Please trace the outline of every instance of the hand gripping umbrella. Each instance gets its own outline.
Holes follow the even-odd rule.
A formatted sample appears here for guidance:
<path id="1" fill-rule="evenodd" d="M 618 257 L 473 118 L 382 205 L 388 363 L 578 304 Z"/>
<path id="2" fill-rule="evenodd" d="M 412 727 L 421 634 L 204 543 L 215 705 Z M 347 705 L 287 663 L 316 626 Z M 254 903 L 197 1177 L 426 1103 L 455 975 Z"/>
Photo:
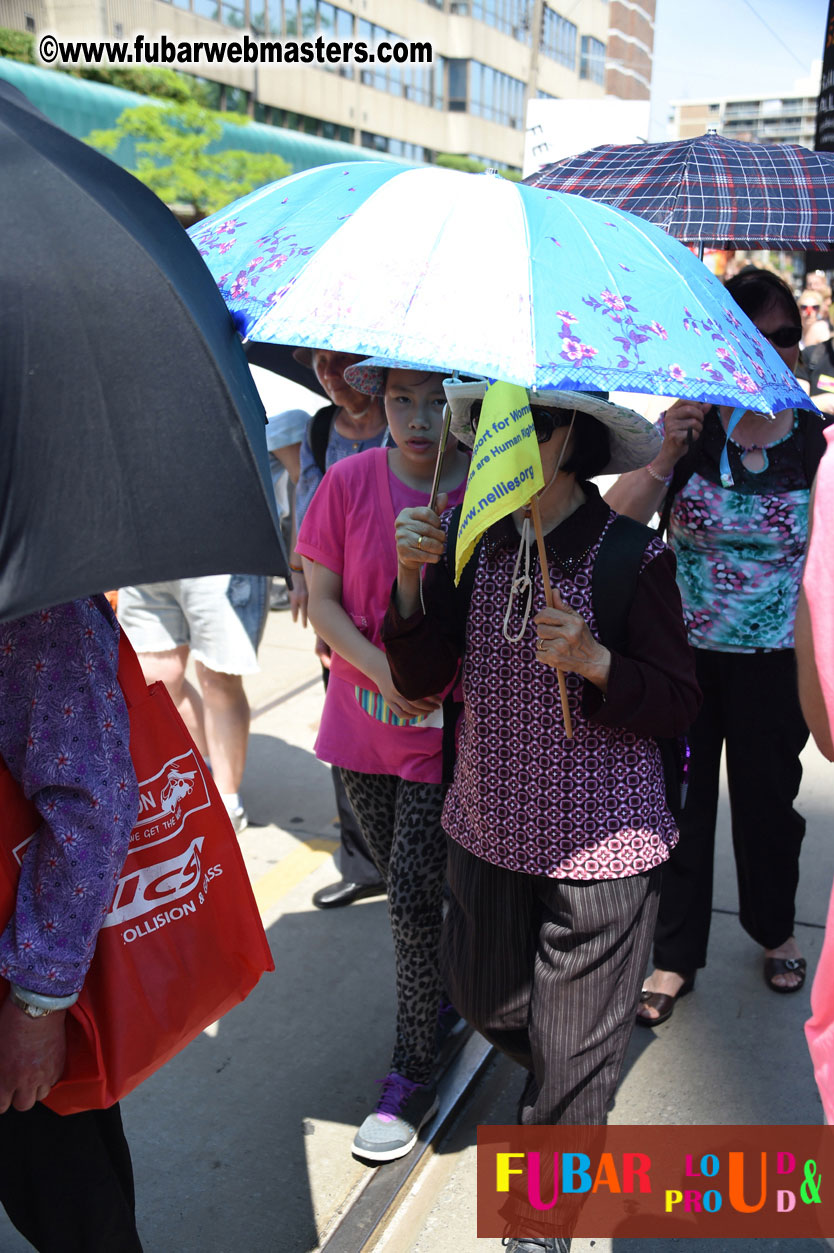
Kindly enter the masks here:
<path id="1" fill-rule="evenodd" d="M 39 608 L 123 584 L 213 573 L 285 573 L 286 565 L 276 523 L 267 460 L 263 412 L 233 321 L 195 248 L 161 201 L 117 165 L 52 125 L 14 89 L 0 81 L 0 164 L 4 173 L 4 193 L 0 200 L 0 233 L 3 239 L 0 314 L 0 397 L 3 455 L 0 465 L 0 618 L 16 617 Z"/>

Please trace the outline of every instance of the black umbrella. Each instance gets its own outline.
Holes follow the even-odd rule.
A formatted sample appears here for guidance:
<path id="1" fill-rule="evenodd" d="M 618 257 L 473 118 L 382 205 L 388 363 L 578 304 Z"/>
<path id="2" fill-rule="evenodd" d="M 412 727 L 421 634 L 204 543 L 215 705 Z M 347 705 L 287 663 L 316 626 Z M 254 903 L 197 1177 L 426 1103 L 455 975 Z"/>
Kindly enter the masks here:
<path id="1" fill-rule="evenodd" d="M 310 368 L 298 362 L 293 355 L 294 346 L 252 341 L 247 341 L 245 345 L 245 353 L 250 364 L 265 369 L 314 392 L 329 400 L 314 371 Z"/>
<path id="2" fill-rule="evenodd" d="M 52 125 L 15 89 L 0 80 L 0 134 L 2 273 L 0 288 L 0 405 L 3 455 L 0 461 L 0 618 L 9 618 L 97 591 L 126 584 L 225 572 L 286 574 L 286 562 L 277 528 L 264 433 L 264 413 L 232 319 L 208 270 L 184 230 L 156 196 L 116 164 Z"/>

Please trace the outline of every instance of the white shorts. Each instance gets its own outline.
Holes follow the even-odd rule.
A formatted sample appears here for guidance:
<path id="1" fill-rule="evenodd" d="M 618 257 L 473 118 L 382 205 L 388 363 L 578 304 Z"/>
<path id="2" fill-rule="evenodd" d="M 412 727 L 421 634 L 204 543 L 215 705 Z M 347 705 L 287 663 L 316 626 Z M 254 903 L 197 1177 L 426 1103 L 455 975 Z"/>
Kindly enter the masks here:
<path id="1" fill-rule="evenodd" d="M 222 673 L 241 675 L 258 672 L 257 651 L 267 615 L 269 581 L 266 577 L 249 575 L 214 575 L 121 588 L 118 599 L 118 618 L 137 653 L 161 653 L 188 645 L 194 657 L 210 669 Z"/>

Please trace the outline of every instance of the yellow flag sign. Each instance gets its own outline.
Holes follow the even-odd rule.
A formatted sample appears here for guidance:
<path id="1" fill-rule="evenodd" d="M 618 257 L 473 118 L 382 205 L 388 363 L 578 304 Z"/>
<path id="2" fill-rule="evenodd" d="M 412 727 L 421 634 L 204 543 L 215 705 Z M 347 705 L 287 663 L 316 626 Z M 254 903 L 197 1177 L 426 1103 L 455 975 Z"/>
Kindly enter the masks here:
<path id="1" fill-rule="evenodd" d="M 488 384 L 482 406 L 462 508 L 456 547 L 455 584 L 459 583 L 463 568 L 471 556 L 480 537 L 487 528 L 502 517 L 526 504 L 544 485 L 541 461 L 527 393 L 523 387 L 494 380 Z"/>

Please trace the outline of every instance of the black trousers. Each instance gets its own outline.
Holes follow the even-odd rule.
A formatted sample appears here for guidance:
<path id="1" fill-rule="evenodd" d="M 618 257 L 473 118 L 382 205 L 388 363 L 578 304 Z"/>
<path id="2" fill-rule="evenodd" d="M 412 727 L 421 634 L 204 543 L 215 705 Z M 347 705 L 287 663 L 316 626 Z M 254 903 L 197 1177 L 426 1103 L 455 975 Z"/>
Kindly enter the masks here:
<path id="1" fill-rule="evenodd" d="M 0 1116 L 0 1200 L 13 1224 L 40 1253 L 143 1253 L 135 1223 L 132 1167 L 118 1104 L 108 1109 L 60 1117 L 39 1103 L 25 1113 L 11 1109 Z"/>
<path id="2" fill-rule="evenodd" d="M 439 945 L 443 914 L 443 890 L 447 843 L 440 824 L 444 790 L 440 783 L 414 782 L 390 775 L 376 775 L 344 770 L 344 783 L 386 888 L 396 962 L 397 1024 L 391 1070 L 417 1083 L 429 1083 L 436 1058 L 436 1037 L 441 990 L 439 972 Z"/>
<path id="3" fill-rule="evenodd" d="M 633 1029 L 643 973 L 654 929 L 661 869 L 623 879 L 585 882 L 546 878 L 506 870 L 474 857 L 450 839 L 448 873 L 451 897 L 441 943 L 441 972 L 455 1007 L 495 1046 L 531 1072 L 520 1109 L 520 1121 L 530 1124 L 604 1124 L 619 1079 L 626 1048 Z"/>
<path id="4" fill-rule="evenodd" d="M 352 807 L 343 783 L 339 766 L 332 765 L 331 770 L 340 830 L 340 845 L 335 858 L 338 869 L 343 880 L 364 885 L 380 883 L 380 875 Z M 322 665 L 323 684 L 326 692 L 329 676 L 329 670 Z"/>
<path id="5" fill-rule="evenodd" d="M 690 973 L 706 964 L 712 905 L 714 849 L 722 747 L 726 744 L 727 775 L 742 927 L 763 948 L 776 948 L 792 935 L 801 843 L 806 823 L 793 806 L 801 781 L 800 755 L 809 735 L 799 706 L 794 653 L 791 649 L 758 654 L 724 653 L 698 649 L 696 653 L 697 678 L 703 693 L 703 705 L 689 735 L 691 751 L 689 791 L 679 824 L 681 838 L 665 867 L 654 949 L 655 964 L 662 969 Z"/>

